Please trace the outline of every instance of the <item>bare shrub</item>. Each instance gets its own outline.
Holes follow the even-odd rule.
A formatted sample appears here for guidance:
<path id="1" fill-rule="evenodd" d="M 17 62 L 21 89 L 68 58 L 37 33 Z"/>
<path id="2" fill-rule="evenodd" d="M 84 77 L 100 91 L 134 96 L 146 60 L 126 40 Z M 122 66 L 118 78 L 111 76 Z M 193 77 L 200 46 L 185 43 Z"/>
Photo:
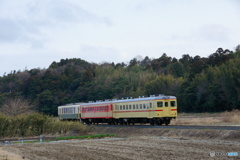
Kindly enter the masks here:
<path id="1" fill-rule="evenodd" d="M 234 110 L 230 112 L 227 111 L 222 113 L 221 112 L 222 121 L 225 122 L 236 123 L 240 123 L 240 110 Z"/>
<path id="2" fill-rule="evenodd" d="M 31 102 L 27 100 L 22 97 L 14 97 L 16 98 L 11 98 L 7 99 L 0 109 L 0 112 L 5 115 L 10 117 L 13 116 L 13 117 L 19 115 L 23 114 L 27 114 L 35 112 L 35 106 L 30 103 Z"/>
<path id="3" fill-rule="evenodd" d="M 77 135 L 85 133 L 89 130 L 89 127 L 77 121 L 61 121 L 56 118 L 38 113 L 32 113 L 34 114 L 23 115 L 19 115 L 12 117 L 8 117 L 4 115 L 0 114 L 0 138 L 9 137 L 22 137 L 33 136 L 37 136 L 45 134 L 60 135 Z"/>

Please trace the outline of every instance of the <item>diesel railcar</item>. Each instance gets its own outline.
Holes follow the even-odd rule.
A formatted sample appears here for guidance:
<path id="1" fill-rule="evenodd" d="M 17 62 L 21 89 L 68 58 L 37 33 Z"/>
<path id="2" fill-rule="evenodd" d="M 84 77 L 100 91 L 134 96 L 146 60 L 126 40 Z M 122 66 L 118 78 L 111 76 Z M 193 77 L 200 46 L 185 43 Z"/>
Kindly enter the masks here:
<path id="1" fill-rule="evenodd" d="M 175 96 L 158 95 L 158 96 L 143 97 L 135 98 L 130 98 L 118 100 L 98 101 L 97 102 L 81 103 L 64 106 L 58 106 L 58 115 L 60 120 L 67 120 L 74 119 L 79 120 L 87 124 L 103 123 L 114 124 L 119 124 L 121 125 L 126 124 L 145 123 L 149 123 L 152 125 L 161 125 L 163 124 L 168 125 L 173 118 L 174 120 L 177 116 L 177 100 Z"/>

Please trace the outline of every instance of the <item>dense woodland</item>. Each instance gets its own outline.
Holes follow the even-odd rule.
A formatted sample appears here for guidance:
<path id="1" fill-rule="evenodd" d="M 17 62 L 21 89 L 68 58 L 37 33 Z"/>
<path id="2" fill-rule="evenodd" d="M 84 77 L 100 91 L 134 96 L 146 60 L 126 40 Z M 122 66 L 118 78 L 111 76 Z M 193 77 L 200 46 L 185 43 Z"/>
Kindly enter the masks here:
<path id="1" fill-rule="evenodd" d="M 219 48 L 208 57 L 202 57 L 198 56 L 192 57 L 187 54 L 182 55 L 182 58 L 178 59 L 168 56 L 164 53 L 158 59 L 151 59 L 147 56 L 141 60 L 134 58 L 128 64 L 122 63 L 106 63 L 98 64 L 90 63 L 79 58 L 67 59 L 63 59 L 58 62 L 54 62 L 46 69 L 34 69 L 22 71 L 13 71 L 0 77 L 0 105 L 4 105 L 5 101 L 13 97 L 23 97 L 29 100 L 37 107 L 38 111 L 52 115 L 56 115 L 58 106 L 70 103 L 81 102 L 129 97 L 147 96 L 157 94 L 173 95 L 178 97 L 179 112 L 217 112 L 236 109 L 240 109 L 240 45 L 238 45 L 235 51 Z"/>

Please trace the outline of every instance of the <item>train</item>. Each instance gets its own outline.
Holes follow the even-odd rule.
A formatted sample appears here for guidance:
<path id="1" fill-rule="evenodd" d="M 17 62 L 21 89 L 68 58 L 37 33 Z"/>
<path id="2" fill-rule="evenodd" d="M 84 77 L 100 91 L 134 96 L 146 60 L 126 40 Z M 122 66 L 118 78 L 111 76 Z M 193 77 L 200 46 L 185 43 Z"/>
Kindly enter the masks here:
<path id="1" fill-rule="evenodd" d="M 61 120 L 76 120 L 81 122 L 85 124 L 93 124 L 106 123 L 110 125 L 124 125 L 124 124 L 128 125 L 137 123 L 144 124 L 148 123 L 151 125 L 169 125 L 172 119 L 176 119 L 177 115 L 177 98 L 174 96 L 157 95 L 152 95 L 148 97 L 143 96 L 136 98 L 114 99 L 110 100 L 98 101 L 91 101 L 87 103 L 78 103 L 70 104 L 58 107 L 58 118 Z"/>

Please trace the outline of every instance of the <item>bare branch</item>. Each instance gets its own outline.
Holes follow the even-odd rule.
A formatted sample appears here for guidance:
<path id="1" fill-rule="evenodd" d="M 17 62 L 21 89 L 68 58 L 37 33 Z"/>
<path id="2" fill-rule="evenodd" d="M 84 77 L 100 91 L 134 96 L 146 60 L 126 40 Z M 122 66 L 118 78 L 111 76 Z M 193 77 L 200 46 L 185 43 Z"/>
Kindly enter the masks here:
<path id="1" fill-rule="evenodd" d="M 16 116 L 22 114 L 26 114 L 35 112 L 35 106 L 30 103 L 31 102 L 27 100 L 22 97 L 17 97 L 15 98 L 11 98 L 7 100 L 6 101 L 2 106 L 0 109 L 0 112 L 7 116 Z"/>

